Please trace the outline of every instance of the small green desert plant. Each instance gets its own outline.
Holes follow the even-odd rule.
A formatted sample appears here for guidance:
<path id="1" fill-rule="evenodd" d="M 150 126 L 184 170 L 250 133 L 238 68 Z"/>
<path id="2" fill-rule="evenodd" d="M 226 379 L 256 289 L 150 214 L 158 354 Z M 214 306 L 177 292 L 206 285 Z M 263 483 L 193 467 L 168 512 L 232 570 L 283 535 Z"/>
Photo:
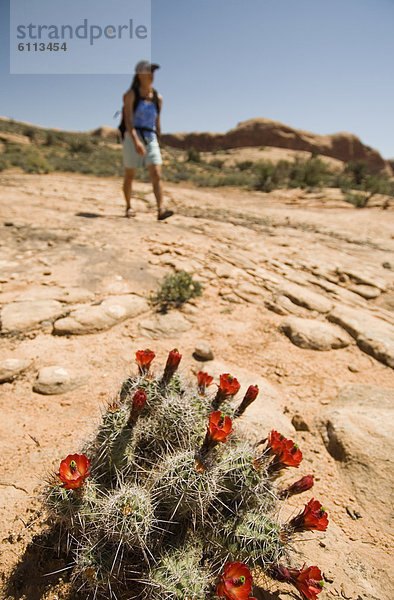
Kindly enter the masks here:
<path id="1" fill-rule="evenodd" d="M 256 163 L 255 168 L 256 178 L 255 189 L 266 192 L 272 191 L 276 187 L 280 187 L 276 185 L 275 170 L 275 165 L 268 161 Z"/>
<path id="2" fill-rule="evenodd" d="M 3 154 L 0 154 L 0 171 L 6 170 L 5 169 L 9 166 L 8 162 Z"/>
<path id="3" fill-rule="evenodd" d="M 28 150 L 24 155 L 24 164 L 23 169 L 28 173 L 50 173 L 53 169 L 41 152 L 32 150 Z"/>
<path id="4" fill-rule="evenodd" d="M 223 167 L 224 161 L 225 160 L 221 159 L 216 158 L 209 161 L 209 165 L 215 168 L 220 169 Z"/>
<path id="5" fill-rule="evenodd" d="M 151 296 L 150 300 L 152 304 L 158 307 L 160 311 L 165 312 L 172 307 L 177 307 L 177 309 L 192 298 L 202 295 L 202 285 L 198 282 L 193 280 L 192 274 L 189 273 L 183 270 L 179 270 L 172 274 L 166 275 L 155 294 Z"/>
<path id="6" fill-rule="evenodd" d="M 202 162 L 201 156 L 199 151 L 192 147 L 187 150 L 186 155 L 186 160 L 189 162 L 194 162 L 198 163 Z"/>
<path id="7" fill-rule="evenodd" d="M 245 160 L 243 161 L 239 161 L 236 163 L 236 167 L 241 171 L 244 171 L 250 169 L 253 165 L 253 161 L 249 160 Z"/>
<path id="8" fill-rule="evenodd" d="M 348 190 L 344 192 L 344 200 L 349 203 L 354 205 L 357 208 L 365 208 L 368 202 L 369 198 L 369 194 L 364 193 L 360 192 L 355 192 Z"/>
<path id="9" fill-rule="evenodd" d="M 88 139 L 84 136 L 76 136 L 69 141 L 70 152 L 74 153 L 88 153 L 92 151 L 93 147 L 92 141 Z"/>
<path id="10" fill-rule="evenodd" d="M 241 387 L 237 380 L 228 373 L 222 374 L 216 392 L 208 393 L 214 377 L 202 372 L 198 372 L 196 386 L 177 373 L 181 355 L 177 349 L 170 351 L 163 373 L 151 373 L 151 365 L 156 353 L 148 349 L 136 352 L 138 374 L 128 376 L 117 395 L 105 411 L 97 431 L 85 445 L 82 454 L 71 454 L 61 461 L 58 472 L 45 487 L 45 502 L 52 522 L 60 526 L 67 538 L 72 570 L 71 580 L 92 599 L 207 600 L 216 595 L 231 600 L 246 600 L 252 591 L 254 569 L 262 569 L 273 579 L 292 583 L 305 598 L 315 600 L 323 585 L 320 569 L 315 566 L 300 569 L 288 566 L 295 533 L 312 530 L 325 531 L 328 523 L 326 511 L 317 500 L 311 499 L 299 513 L 284 524 L 277 521 L 279 500 L 310 489 L 314 478 L 309 474 L 287 488 L 279 488 L 275 482 L 285 469 L 299 466 L 303 455 L 296 444 L 274 430 L 254 447 L 238 433 L 237 422 L 259 393 L 258 386 L 250 385 L 241 402 L 234 404 L 233 399 Z"/>

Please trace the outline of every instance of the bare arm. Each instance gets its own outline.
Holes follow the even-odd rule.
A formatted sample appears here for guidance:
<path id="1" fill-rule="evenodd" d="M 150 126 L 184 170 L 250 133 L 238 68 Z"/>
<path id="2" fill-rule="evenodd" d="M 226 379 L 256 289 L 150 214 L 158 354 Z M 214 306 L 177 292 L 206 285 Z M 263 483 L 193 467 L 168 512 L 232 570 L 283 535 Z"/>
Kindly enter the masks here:
<path id="1" fill-rule="evenodd" d="M 158 141 L 160 142 L 161 134 L 161 125 L 160 118 L 162 106 L 162 97 L 159 93 L 158 95 L 159 112 L 156 120 L 156 128 Z"/>
<path id="2" fill-rule="evenodd" d="M 125 120 L 126 130 L 130 135 L 134 143 L 137 153 L 141 155 L 145 155 L 145 148 L 141 141 L 138 137 L 137 133 L 134 127 L 133 118 L 133 107 L 134 103 L 135 95 L 133 90 L 129 90 L 126 94 L 124 98 L 124 116 Z"/>

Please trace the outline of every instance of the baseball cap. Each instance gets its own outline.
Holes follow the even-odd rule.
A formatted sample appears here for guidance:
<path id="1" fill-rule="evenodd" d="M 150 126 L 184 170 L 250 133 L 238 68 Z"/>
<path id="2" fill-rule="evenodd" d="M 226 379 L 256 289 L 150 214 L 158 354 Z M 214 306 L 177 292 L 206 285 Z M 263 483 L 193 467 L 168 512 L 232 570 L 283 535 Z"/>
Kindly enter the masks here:
<path id="1" fill-rule="evenodd" d="M 161 67 L 157 64 L 151 63 L 149 61 L 143 60 L 139 62 L 138 62 L 135 68 L 135 72 L 138 73 L 150 73 L 157 69 Z"/>

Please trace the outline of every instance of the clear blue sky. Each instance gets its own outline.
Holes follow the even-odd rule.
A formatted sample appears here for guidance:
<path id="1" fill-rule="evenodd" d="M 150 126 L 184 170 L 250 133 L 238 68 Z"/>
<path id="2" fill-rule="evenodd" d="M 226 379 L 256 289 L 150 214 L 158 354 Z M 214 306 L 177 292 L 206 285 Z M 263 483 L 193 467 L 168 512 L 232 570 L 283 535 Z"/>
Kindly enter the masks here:
<path id="1" fill-rule="evenodd" d="M 317 133 L 352 132 L 359 136 L 363 142 L 376 148 L 387 158 L 394 156 L 394 0 L 152 0 L 152 60 L 160 63 L 162 67 L 155 76 L 155 85 L 164 97 L 163 132 L 196 131 L 225 132 L 240 121 L 255 117 L 265 117 Z M 0 114 L 44 126 L 75 130 L 88 130 L 101 125 L 117 126 L 112 114 L 121 106 L 121 96 L 131 82 L 133 63 L 129 75 L 9 75 L 9 0 L 0 0 L 0 78 Z"/>

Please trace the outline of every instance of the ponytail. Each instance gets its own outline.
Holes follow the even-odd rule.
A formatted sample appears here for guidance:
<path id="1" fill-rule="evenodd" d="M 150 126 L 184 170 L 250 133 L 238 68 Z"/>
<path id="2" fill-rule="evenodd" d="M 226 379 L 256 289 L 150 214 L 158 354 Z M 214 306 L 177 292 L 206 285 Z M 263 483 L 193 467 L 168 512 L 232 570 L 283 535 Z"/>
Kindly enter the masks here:
<path id="1" fill-rule="evenodd" d="M 137 87 L 138 89 L 140 84 L 140 83 L 139 79 L 138 74 L 135 74 L 131 84 L 130 89 L 131 90 L 135 91 Z"/>

